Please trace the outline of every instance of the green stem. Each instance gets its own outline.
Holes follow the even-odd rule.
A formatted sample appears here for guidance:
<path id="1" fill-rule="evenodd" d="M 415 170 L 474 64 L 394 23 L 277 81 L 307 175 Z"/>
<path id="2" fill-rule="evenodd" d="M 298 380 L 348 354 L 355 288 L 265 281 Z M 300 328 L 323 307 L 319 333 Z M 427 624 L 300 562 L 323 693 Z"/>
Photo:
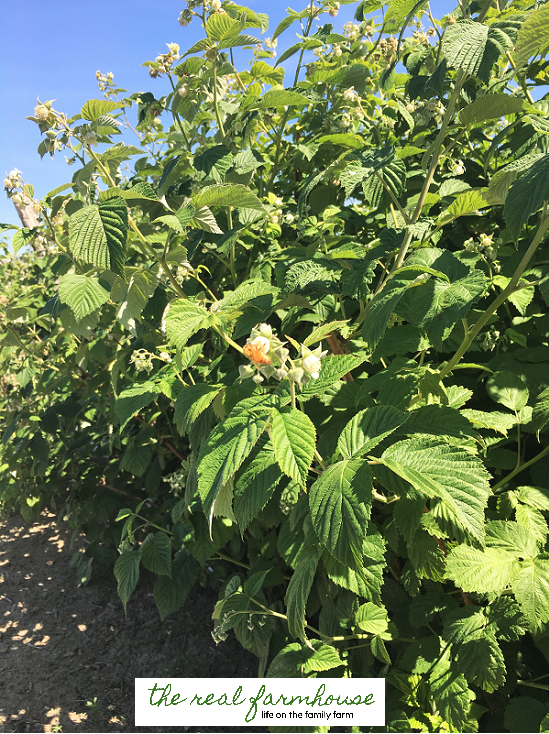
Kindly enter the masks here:
<path id="1" fill-rule="evenodd" d="M 291 403 L 291 407 L 296 410 L 296 399 L 295 382 L 292 380 L 290 380 L 290 385 Z"/>
<path id="2" fill-rule="evenodd" d="M 219 130 L 222 136 L 222 142 L 225 143 L 225 132 L 222 120 L 220 114 L 218 105 L 217 90 L 217 59 L 212 62 L 213 66 L 213 90 L 214 108 L 217 122 Z"/>
<path id="3" fill-rule="evenodd" d="M 494 492 L 502 487 L 506 484 L 518 474 L 538 461 L 542 458 L 549 453 L 549 445 L 538 454 L 530 460 L 518 466 L 509 474 L 499 482 L 492 488 Z"/>
<path id="4" fill-rule="evenodd" d="M 491 317 L 515 290 L 518 283 L 521 277 L 538 247 L 541 243 L 549 222 L 549 217 L 547 214 L 547 202 L 545 202 L 541 221 L 538 229 L 531 243 L 507 286 L 492 303 L 471 329 L 467 331 L 461 345 L 451 359 L 439 373 L 441 381 L 455 366 L 461 359 L 475 338 Z"/>
<path id="5" fill-rule="evenodd" d="M 173 113 L 174 119 L 177 123 L 182 134 L 188 149 L 190 150 L 190 143 L 179 116 L 176 110 L 174 108 Z M 170 73 L 167 74 L 168 78 L 173 90 L 174 96 L 178 94 L 178 93 L 174 84 Z"/>

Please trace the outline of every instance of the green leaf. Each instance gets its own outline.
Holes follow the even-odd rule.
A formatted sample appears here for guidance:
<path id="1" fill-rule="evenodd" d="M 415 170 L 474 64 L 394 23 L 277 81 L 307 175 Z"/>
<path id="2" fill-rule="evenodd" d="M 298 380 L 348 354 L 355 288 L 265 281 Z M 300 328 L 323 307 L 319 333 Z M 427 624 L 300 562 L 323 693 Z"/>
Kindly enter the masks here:
<path id="1" fill-rule="evenodd" d="M 200 566 L 196 559 L 184 550 L 180 550 L 177 555 L 172 565 L 171 576 L 160 576 L 154 590 L 154 597 L 162 620 L 170 614 L 178 610 L 184 603 L 189 592 L 199 576 Z"/>
<path id="2" fill-rule="evenodd" d="M 152 458 L 152 450 L 147 446 L 132 445 L 126 448 L 120 463 L 120 467 L 138 477 L 143 476 L 151 462 Z"/>
<path id="3" fill-rule="evenodd" d="M 380 535 L 367 535 L 364 539 L 362 548 L 363 564 L 361 568 L 355 570 L 346 565 L 341 563 L 326 551 L 323 556 L 323 562 L 329 577 L 335 584 L 377 604 L 381 604 L 381 598 L 380 591 L 384 581 L 383 573 L 386 568 L 385 554 L 385 544 Z"/>
<path id="4" fill-rule="evenodd" d="M 205 28 L 208 38 L 216 42 L 220 41 L 225 38 L 236 35 L 243 29 L 242 24 L 232 18 L 226 13 L 212 13 L 208 18 L 206 22 Z"/>
<path id="5" fill-rule="evenodd" d="M 518 504 L 515 510 L 516 523 L 528 529 L 540 545 L 544 546 L 547 538 L 548 528 L 547 521 L 540 511 L 529 506 Z"/>
<path id="6" fill-rule="evenodd" d="M 507 431 L 513 427 L 517 422 L 514 415 L 494 411 L 489 413 L 482 411 L 470 409 L 464 409 L 459 412 L 476 427 L 486 428 L 492 430 L 494 430 L 507 437 Z"/>
<path id="7" fill-rule="evenodd" d="M 473 189 L 458 194 L 455 199 L 444 212 L 442 212 L 438 220 L 439 225 L 448 223 L 456 219 L 461 216 L 470 214 L 486 208 L 489 204 L 484 191 Z"/>
<path id="8" fill-rule="evenodd" d="M 524 408 L 528 402 L 529 392 L 525 382 L 519 375 L 506 370 L 497 372 L 488 379 L 487 384 L 487 389 L 488 393 L 493 400 L 504 405 L 508 408 L 517 412 Z"/>
<path id="9" fill-rule="evenodd" d="M 142 312 L 148 304 L 150 299 L 154 294 L 159 283 L 158 275 L 154 271 L 146 269 L 142 270 L 135 268 L 128 268 L 126 274 L 131 276 L 127 284 L 121 278 L 111 287 L 111 298 L 115 301 L 122 301 L 117 313 L 117 319 L 127 326 L 130 326 L 130 318 L 139 322 Z"/>
<path id="10" fill-rule="evenodd" d="M 427 438 L 414 438 L 399 442 L 387 449 L 378 461 L 386 466 L 426 497 L 440 498 L 441 502 L 432 509 L 439 520 L 448 522 L 459 540 L 462 532 L 481 543 L 484 539 L 484 511 L 491 491 L 488 483 L 489 475 L 479 459 L 462 448 Z"/>
<path id="11" fill-rule="evenodd" d="M 147 381 L 148 382 L 138 383 L 122 391 L 115 404 L 115 412 L 121 424 L 120 430 L 122 430 L 133 416 L 156 399 L 160 392 L 160 387 L 155 382 Z"/>
<path id="12" fill-rule="evenodd" d="M 265 506 L 283 477 L 277 462 L 271 444 L 267 445 L 259 451 L 249 464 L 244 472 L 237 478 L 234 493 L 234 512 L 242 535 L 250 523 Z"/>
<path id="13" fill-rule="evenodd" d="M 121 142 L 107 149 L 102 153 L 97 155 L 104 164 L 113 161 L 119 163 L 134 155 L 142 155 L 144 151 L 136 146 L 127 145 Z"/>
<path id="14" fill-rule="evenodd" d="M 270 284 L 262 281 L 247 281 L 237 286 L 234 291 L 226 293 L 223 298 L 212 305 L 212 312 L 228 311 L 232 312 L 240 309 L 256 298 L 266 295 L 279 293 L 278 289 Z"/>
<path id="15" fill-rule="evenodd" d="M 513 580 L 512 589 L 523 613 L 527 620 L 531 631 L 537 631 L 542 623 L 549 622 L 549 557 L 545 555 L 536 558 L 523 561 L 518 576 Z"/>
<path id="16" fill-rule="evenodd" d="M 302 486 L 306 485 L 309 468 L 313 458 L 316 445 L 316 433 L 314 425 L 308 416 L 295 408 L 288 407 L 281 410 L 273 410 L 271 435 L 276 459 L 280 467 L 285 474 Z"/>
<path id="17" fill-rule="evenodd" d="M 69 219 L 69 242 L 71 251 L 75 257 L 85 263 L 89 263 L 101 268 L 108 269 L 124 278 L 124 268 L 128 222 L 128 216 L 126 204 L 122 198 L 117 197 L 95 205 L 86 206 L 74 213 Z"/>
<path id="18" fill-rule="evenodd" d="M 206 206 L 231 206 L 237 208 L 244 208 L 262 210 L 263 206 L 261 202 L 253 192 L 246 186 L 239 184 L 220 184 L 202 188 L 192 199 L 192 203 L 196 209 Z"/>
<path id="19" fill-rule="evenodd" d="M 123 101 L 113 101 L 93 99 L 87 101 L 83 106 L 80 113 L 85 120 L 93 121 L 110 112 L 116 109 L 124 108 L 125 104 Z"/>
<path id="20" fill-rule="evenodd" d="M 525 559 L 532 558 L 538 555 L 538 549 L 536 539 L 524 526 L 510 521 L 493 521 L 486 524 L 486 543 L 488 547 L 502 549 L 519 557 Z"/>
<path id="21" fill-rule="evenodd" d="M 61 277 L 59 281 L 59 298 L 62 303 L 66 303 L 72 310 L 77 321 L 90 314 L 109 300 L 109 294 L 99 283 L 96 279 L 87 276 L 76 274 L 66 274 Z"/>
<path id="22" fill-rule="evenodd" d="M 500 593 L 516 579 L 520 569 L 520 565 L 513 554 L 497 548 L 488 548 L 483 551 L 464 545 L 459 545 L 448 554 L 446 562 L 446 575 L 454 581 L 464 592 Z"/>
<path id="23" fill-rule="evenodd" d="M 361 411 L 353 417 L 345 427 L 338 440 L 338 451 L 347 459 L 353 459 L 370 451 L 386 437 L 407 421 L 410 416 L 391 406 L 381 405 Z"/>
<path id="24" fill-rule="evenodd" d="M 280 88 L 268 90 L 261 98 L 260 101 L 261 107 L 265 108 L 289 106 L 308 105 L 310 104 L 310 99 L 299 93 Z"/>
<path id="25" fill-rule="evenodd" d="M 544 511 L 549 511 L 549 490 L 542 487 L 522 486 L 517 488 L 518 496 L 519 501 L 533 508 Z"/>
<path id="26" fill-rule="evenodd" d="M 409 413 L 408 420 L 398 433 L 413 434 L 425 434 L 437 436 L 452 436 L 458 438 L 472 437 L 476 438 L 479 434 L 472 428 L 468 419 L 456 410 L 445 405 L 434 404 L 424 406 Z"/>
<path id="27" fill-rule="evenodd" d="M 126 611 L 127 603 L 137 584 L 139 577 L 139 568 L 141 552 L 137 550 L 130 550 L 124 552 L 116 561 L 114 567 L 114 574 L 118 583 L 118 594 Z"/>
<path id="28" fill-rule="evenodd" d="M 174 346 L 179 350 L 185 346 L 192 335 L 204 328 L 208 328 L 213 322 L 215 318 L 212 314 L 203 307 L 194 304 L 186 299 L 177 299 L 169 303 L 164 314 L 164 319 L 166 335 L 170 344 Z"/>
<path id="29" fill-rule="evenodd" d="M 310 505 L 314 528 L 320 541 L 329 552 L 342 563 L 354 568 L 361 565 L 363 539 L 367 530 L 372 499 L 372 484 L 371 473 L 367 464 L 359 460 L 339 462 L 327 468 L 313 485 L 310 491 Z"/>
<path id="30" fill-rule="evenodd" d="M 534 405 L 532 415 L 532 427 L 539 433 L 547 424 L 549 420 L 549 388 L 545 388 L 538 396 Z"/>
<path id="31" fill-rule="evenodd" d="M 505 728 L 510 732 L 528 732 L 537 733 L 546 729 L 541 729 L 541 725 L 547 711 L 546 705 L 539 700 L 528 696 L 518 696 L 512 698 L 508 703 L 505 710 L 504 719 Z"/>
<path id="32" fill-rule="evenodd" d="M 160 531 L 156 533 L 152 533 L 146 538 L 141 547 L 142 554 L 141 559 L 142 565 L 150 571 L 159 575 L 165 575 L 171 578 L 171 542 L 168 536 L 165 532 Z"/>
<path id="33" fill-rule="evenodd" d="M 205 515 L 210 525 L 214 516 L 216 499 L 222 488 L 240 467 L 258 440 L 266 425 L 266 418 L 260 418 L 250 419 L 249 413 L 228 418 L 213 431 L 208 440 L 201 449 L 198 466 L 198 489 L 202 502 Z"/>
<path id="34" fill-rule="evenodd" d="M 530 57 L 541 55 L 543 58 L 549 48 L 549 7 L 543 6 L 532 12 L 521 26 L 517 38 L 515 53 L 515 62 L 517 69 L 521 69 L 527 62 Z"/>
<path id="35" fill-rule="evenodd" d="M 425 2 L 418 2 L 418 0 L 391 0 L 385 13 L 385 22 L 389 24 L 391 30 L 387 32 L 396 32 L 400 30 L 403 23 L 411 13 L 419 14 Z M 369 12 L 367 9 L 362 12 Z"/>
<path id="36" fill-rule="evenodd" d="M 304 398 L 311 397 L 315 395 L 322 394 L 325 390 L 361 364 L 368 358 L 365 354 L 353 354 L 351 355 L 328 355 L 322 358 L 321 365 L 322 365 L 318 379 L 313 379 L 300 391 L 299 396 Z"/>
<path id="37" fill-rule="evenodd" d="M 177 398 L 175 408 L 174 420 L 179 432 L 183 435 L 188 432 L 196 419 L 208 408 L 219 393 L 223 389 L 221 385 L 211 385 L 204 383 L 198 383 L 184 388 Z"/>
<path id="38" fill-rule="evenodd" d="M 291 643 L 282 649 L 275 657 L 269 667 L 266 678 L 285 678 L 300 677 L 309 673 L 330 670 L 346 664 L 341 659 L 337 650 L 332 646 L 324 643 L 319 640 L 310 640 L 311 647 L 306 646 L 299 643 Z"/>
<path id="39" fill-rule="evenodd" d="M 389 622 L 387 612 L 385 608 L 376 605 L 371 602 L 367 602 L 359 607 L 355 616 L 355 623 L 360 630 L 376 635 L 381 635 L 387 630 Z"/>
<path id="40" fill-rule="evenodd" d="M 494 119 L 520 112 L 524 107 L 524 100 L 518 98 L 507 94 L 486 94 L 460 110 L 459 117 L 460 121 L 466 128 L 489 119 Z"/>
<path id="41" fill-rule="evenodd" d="M 470 702 L 474 695 L 469 689 L 465 677 L 460 673 L 448 662 L 440 661 L 435 667 L 429 678 L 430 689 L 437 709 L 443 720 L 447 722 L 454 731 L 465 731 L 464 724 L 467 718 Z"/>
<path id="42" fill-rule="evenodd" d="M 362 329 L 362 336 L 372 350 L 376 347 L 386 330 L 388 322 L 399 301 L 403 297 L 407 290 L 422 281 L 417 282 L 418 271 L 413 272 L 409 271 L 400 274 L 397 270 L 397 274 L 389 279 L 382 291 L 380 297 L 373 301 L 369 312 L 364 322 Z"/>
<path id="43" fill-rule="evenodd" d="M 476 639 L 470 640 L 459 646 L 457 650 L 457 667 L 465 676 L 469 683 L 477 685 L 490 694 L 505 683 L 506 677 L 506 666 L 502 651 L 494 635 L 490 632 L 486 632 Z"/>
<path id="44" fill-rule="evenodd" d="M 493 65 L 498 59 L 500 55 L 512 49 L 516 38 L 516 23 L 508 19 L 501 22 L 496 21 L 489 26 L 467 19 L 463 19 L 448 27 L 445 32 L 442 42 L 442 51 L 450 68 L 460 69 L 468 75 L 476 76 L 488 85 L 491 70 Z"/>
<path id="45" fill-rule="evenodd" d="M 284 601 L 287 609 L 288 627 L 290 635 L 305 640 L 305 611 L 308 598 L 314 579 L 321 552 L 320 548 L 313 546 L 308 546 L 301 551 L 298 557 L 296 567 L 288 586 Z"/>
<path id="46" fill-rule="evenodd" d="M 305 346 L 309 347 L 319 342 L 327 336 L 336 332 L 347 325 L 348 321 L 332 321 L 315 328 L 307 338 L 302 342 Z"/>
<path id="47" fill-rule="evenodd" d="M 545 155 L 528 167 L 512 185 L 506 199 L 503 214 L 511 235 L 515 241 L 518 241 L 523 227 L 533 213 L 537 212 L 544 202 L 549 199 L 549 156 Z"/>

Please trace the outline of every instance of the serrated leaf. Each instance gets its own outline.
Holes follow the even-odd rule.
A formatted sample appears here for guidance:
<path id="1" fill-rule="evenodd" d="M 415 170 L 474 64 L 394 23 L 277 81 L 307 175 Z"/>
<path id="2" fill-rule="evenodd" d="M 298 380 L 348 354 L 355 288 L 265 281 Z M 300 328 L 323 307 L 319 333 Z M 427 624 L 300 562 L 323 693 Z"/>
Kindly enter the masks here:
<path id="1" fill-rule="evenodd" d="M 516 38 L 516 25 L 511 21 L 496 22 L 489 26 L 467 19 L 463 19 L 448 27 L 445 32 L 442 42 L 442 51 L 450 68 L 460 69 L 468 75 L 476 76 L 487 84 L 493 64 L 497 61 L 500 55 L 512 49 Z"/>
<path id="2" fill-rule="evenodd" d="M 397 273 L 394 277 L 390 278 L 381 292 L 380 296 L 373 302 L 362 328 L 362 337 L 373 351 L 383 336 L 386 330 L 388 322 L 399 301 L 403 297 L 407 290 L 415 284 L 418 271 L 412 272 L 408 271 L 401 274 Z"/>
<path id="3" fill-rule="evenodd" d="M 549 421 L 549 388 L 545 388 L 538 396 L 534 405 L 532 415 L 532 427 L 539 433 L 546 426 Z"/>
<path id="4" fill-rule="evenodd" d="M 142 565 L 150 571 L 159 575 L 165 575 L 171 578 L 171 542 L 168 536 L 165 532 L 159 531 L 146 538 L 141 547 L 142 554 L 141 559 Z"/>
<path id="5" fill-rule="evenodd" d="M 505 221 L 514 240 L 518 241 L 523 227 L 528 221 L 529 217 L 541 207 L 544 201 L 549 200 L 549 156 L 545 156 L 531 164 L 513 184 L 510 189 L 506 199 L 503 214 Z"/>
<path id="6" fill-rule="evenodd" d="M 260 103 L 263 108 L 290 106 L 303 105 L 310 105 L 310 100 L 302 94 L 288 90 L 282 89 L 270 89 L 260 98 Z"/>
<path id="7" fill-rule="evenodd" d="M 287 608 L 288 627 L 290 635 L 305 640 L 305 611 L 308 598 L 314 579 L 321 552 L 320 548 L 313 546 L 308 546 L 301 551 L 298 557 L 296 567 L 288 586 L 284 600 Z"/>
<path id="8" fill-rule="evenodd" d="M 488 483 L 489 475 L 477 457 L 473 456 L 464 449 L 431 439 L 423 438 L 414 438 L 399 442 L 387 449 L 378 461 L 386 466 L 425 496 L 433 498 L 439 497 L 442 502 L 435 509 L 443 508 L 445 517 L 455 526 L 454 532 L 462 531 L 482 544 L 484 539 L 484 511 L 491 491 Z"/>
<path id="9" fill-rule="evenodd" d="M 357 460 L 339 462 L 327 468 L 313 485 L 310 491 L 310 505 L 313 525 L 320 541 L 329 552 L 341 562 L 354 568 L 361 565 L 363 539 L 367 530 L 372 499 L 372 482 L 370 469 L 365 462 Z"/>
<path id="10" fill-rule="evenodd" d="M 134 155 L 142 155 L 144 151 L 136 146 L 128 145 L 121 142 L 109 148 L 99 155 L 98 156 L 102 162 L 107 163 L 111 161 L 120 162 Z"/>
<path id="11" fill-rule="evenodd" d="M 487 523 L 486 528 L 486 543 L 488 547 L 501 549 L 513 554 L 523 559 L 532 558 L 538 555 L 538 549 L 535 537 L 531 534 L 527 528 L 514 522 L 497 520 Z"/>
<path id="12" fill-rule="evenodd" d="M 159 280 L 156 273 L 150 270 L 133 269 L 128 269 L 128 275 L 131 273 L 130 281 L 126 283 L 120 279 L 118 283 L 115 283 L 111 289 L 111 298 L 115 301 L 122 301 L 117 313 L 117 319 L 128 326 L 130 319 L 139 320 L 141 313 L 145 308 L 154 294 L 159 283 Z"/>
<path id="13" fill-rule="evenodd" d="M 120 555 L 114 566 L 114 574 L 118 583 L 118 595 L 122 602 L 125 610 L 126 610 L 127 603 L 137 584 L 139 577 L 139 568 L 141 553 L 137 550 L 129 550 Z"/>
<path id="14" fill-rule="evenodd" d="M 190 337 L 201 329 L 206 328 L 211 325 L 215 317 L 208 311 L 204 307 L 196 305 L 185 299 L 177 299 L 169 303 L 164 315 L 164 319 L 166 335 L 170 344 L 174 346 L 179 350 L 185 346 Z"/>
<path id="15" fill-rule="evenodd" d="M 120 465 L 121 468 L 131 473 L 135 476 L 140 477 L 144 474 L 151 462 L 152 458 L 152 450 L 147 446 L 143 446 L 133 445 L 126 448 L 121 460 Z"/>
<path id="16" fill-rule="evenodd" d="M 461 123 L 466 127 L 477 124 L 486 120 L 499 118 L 506 115 L 515 114 L 521 111 L 524 107 L 524 100 L 505 94 L 486 94 L 460 110 L 459 117 Z"/>
<path id="17" fill-rule="evenodd" d="M 411 411 L 405 424 L 399 432 L 407 434 L 427 434 L 437 436 L 453 436 L 457 438 L 471 437 L 476 438 L 478 434 L 472 427 L 468 419 L 456 410 L 445 405 L 433 404 L 424 406 L 416 410 Z"/>
<path id="18" fill-rule="evenodd" d="M 353 459 L 368 452 L 381 442 L 385 437 L 389 435 L 408 420 L 409 415 L 391 406 L 382 405 L 373 407 L 360 412 L 351 419 L 342 432 L 338 441 L 338 451 L 347 459 Z"/>
<path id="19" fill-rule="evenodd" d="M 544 546 L 546 542 L 548 530 L 547 521 L 540 511 L 528 505 L 518 504 L 515 510 L 516 523 L 528 529 L 540 545 Z"/>
<path id="20" fill-rule="evenodd" d="M 196 209 L 206 206 L 231 206 L 237 208 L 242 208 L 262 210 L 263 206 L 261 202 L 253 192 L 248 187 L 238 184 L 220 184 L 202 188 L 192 199 L 192 203 Z"/>
<path id="21" fill-rule="evenodd" d="M 213 431 L 208 440 L 201 449 L 198 466 L 198 489 L 202 502 L 204 513 L 211 527 L 217 497 L 222 488 L 240 467 L 255 445 L 266 425 L 266 418 L 257 418 L 251 419 L 249 415 L 244 414 L 228 418 Z"/>
<path id="22" fill-rule="evenodd" d="M 308 347 L 312 346 L 334 332 L 344 327 L 349 322 L 345 321 L 332 321 L 314 329 L 308 337 L 304 340 L 303 344 Z"/>
<path id="23" fill-rule="evenodd" d="M 495 548 L 488 548 L 483 551 L 464 545 L 459 545 L 448 554 L 446 562 L 446 575 L 454 581 L 464 592 L 500 593 L 516 579 L 520 569 L 520 565 L 515 556 L 507 551 Z"/>
<path id="24" fill-rule="evenodd" d="M 275 457 L 272 445 L 268 444 L 259 451 L 249 464 L 245 471 L 237 478 L 234 493 L 234 512 L 242 535 L 250 523 L 266 505 L 282 478 L 282 474 Z"/>
<path id="25" fill-rule="evenodd" d="M 330 670 L 345 664 L 341 659 L 337 650 L 332 646 L 324 643 L 319 640 L 311 640 L 311 647 L 306 646 L 299 643 L 291 643 L 283 648 L 275 657 L 269 667 L 266 678 L 287 678 L 300 677 L 309 673 Z"/>
<path id="26" fill-rule="evenodd" d="M 465 676 L 469 683 L 477 685 L 490 694 L 505 683 L 506 677 L 506 666 L 502 651 L 494 635 L 488 632 L 477 639 L 471 640 L 459 646 L 457 653 L 457 665 L 459 669 Z"/>
<path id="27" fill-rule="evenodd" d="M 318 379 L 313 379 L 300 391 L 299 395 L 303 397 L 311 397 L 315 395 L 321 394 L 329 387 L 361 364 L 366 360 L 366 355 L 356 354 L 351 355 L 328 355 L 320 360 L 322 365 Z"/>
<path id="28" fill-rule="evenodd" d="M 250 280 L 240 284 L 234 291 L 226 293 L 223 298 L 212 305 L 212 312 L 229 311 L 234 311 L 239 309 L 254 299 L 266 295 L 279 293 L 278 288 L 268 283 L 261 281 Z"/>
<path id="29" fill-rule="evenodd" d="M 464 731 L 464 724 L 467 718 L 471 698 L 474 694 L 469 690 L 465 677 L 456 670 L 454 666 L 447 662 L 441 661 L 435 667 L 429 678 L 430 689 L 437 709 L 443 720 L 448 723 L 454 731 Z"/>
<path id="30" fill-rule="evenodd" d="M 544 511 L 549 511 L 549 489 L 541 487 L 525 486 L 517 487 L 518 497 L 519 501 L 531 507 Z"/>
<path id="31" fill-rule="evenodd" d="M 381 604 L 381 596 L 380 591 L 383 584 L 383 573 L 386 568 L 385 554 L 385 544 L 380 535 L 367 535 L 364 539 L 362 550 L 363 556 L 363 566 L 356 570 L 346 565 L 341 563 L 326 551 L 323 556 L 323 560 L 328 576 L 335 584 L 377 604 Z"/>
<path id="32" fill-rule="evenodd" d="M 183 435 L 188 432 L 196 419 L 208 408 L 219 393 L 224 388 L 220 385 L 198 384 L 183 388 L 177 398 L 175 407 L 174 420 L 179 432 Z"/>
<path id="33" fill-rule="evenodd" d="M 513 427 L 516 423 L 516 417 L 511 414 L 507 414 L 495 411 L 493 412 L 488 412 L 470 409 L 464 409 L 459 412 L 465 417 L 475 426 L 494 430 L 507 437 L 507 431 Z"/>
<path id="34" fill-rule="evenodd" d="M 314 425 L 308 416 L 296 409 L 288 407 L 282 410 L 273 410 L 271 435 L 276 459 L 280 467 L 284 473 L 299 484 L 305 487 L 309 468 L 313 458 L 316 445 L 316 433 Z"/>
<path id="35" fill-rule="evenodd" d="M 537 631 L 541 624 L 549 621 L 549 558 L 546 555 L 522 562 L 519 574 L 513 581 L 512 588 L 521 609 L 528 622 L 531 631 Z"/>
<path id="36" fill-rule="evenodd" d="M 124 278 L 124 267 L 128 221 L 127 207 L 122 197 L 116 197 L 99 204 L 84 207 L 73 214 L 69 221 L 69 245 L 74 256 L 83 262 L 110 270 Z"/>
<path id="37" fill-rule="evenodd" d="M 96 279 L 87 276 L 76 274 L 66 274 L 61 277 L 59 281 L 59 298 L 62 303 L 66 303 L 72 310 L 77 321 L 90 314 L 109 300 L 109 294 L 99 283 Z"/>
<path id="38" fill-rule="evenodd" d="M 520 28 L 517 39 L 515 53 L 515 62 L 518 70 L 524 66 L 530 57 L 539 55 L 544 56 L 549 48 L 549 7 L 543 6 L 532 12 Z"/>
<path id="39" fill-rule="evenodd" d="M 113 101 L 93 99 L 87 101 L 83 106 L 80 113 L 85 120 L 93 121 L 110 112 L 116 109 L 119 109 L 125 106 L 124 101 Z"/>
<path id="40" fill-rule="evenodd" d="M 178 610 L 184 603 L 189 592 L 196 581 L 200 572 L 200 566 L 197 560 L 185 551 L 181 549 L 172 565 L 171 576 L 160 576 L 154 590 L 154 597 L 162 620 L 170 614 Z"/>
<path id="41" fill-rule="evenodd" d="M 160 392 L 160 387 L 157 383 L 150 381 L 135 384 L 131 387 L 123 390 L 117 399 L 115 405 L 115 412 L 120 422 L 120 430 L 122 430 L 133 416 L 156 399 Z"/>
<path id="42" fill-rule="evenodd" d="M 510 409 L 518 412 L 525 407 L 528 401 L 529 393 L 526 383 L 520 376 L 507 370 L 503 370 L 497 372 L 488 379 L 487 384 L 487 389 L 488 393 L 493 400 L 504 405 Z"/>
<path id="43" fill-rule="evenodd" d="M 355 624 L 361 630 L 376 635 L 381 635 L 387 630 L 389 622 L 387 612 L 385 608 L 376 605 L 371 602 L 367 602 L 359 607 L 355 616 Z"/>

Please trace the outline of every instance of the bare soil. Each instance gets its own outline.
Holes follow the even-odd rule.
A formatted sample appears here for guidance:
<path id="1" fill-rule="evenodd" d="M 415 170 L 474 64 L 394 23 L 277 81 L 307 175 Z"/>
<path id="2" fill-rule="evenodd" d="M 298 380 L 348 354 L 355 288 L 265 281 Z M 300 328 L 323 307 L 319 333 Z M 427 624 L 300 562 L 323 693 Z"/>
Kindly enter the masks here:
<path id="1" fill-rule="evenodd" d="M 213 640 L 211 615 L 217 595 L 214 589 L 195 588 L 183 608 L 161 623 L 153 596 L 154 576 L 144 571 L 128 606 L 127 619 L 116 591 L 116 582 L 112 573 L 92 578 L 89 585 L 78 587 L 75 570 L 69 564 L 82 539 L 71 548 L 71 528 L 58 528 L 53 514 L 43 513 L 40 522 L 29 525 L 18 515 L 0 524 L 0 732 L 191 732 L 236 731 L 228 727 L 134 727 L 134 677 L 217 677 L 248 678 L 257 676 L 257 660 L 232 637 L 217 647 Z M 248 732 L 266 732 L 264 728 L 248 728 Z"/>

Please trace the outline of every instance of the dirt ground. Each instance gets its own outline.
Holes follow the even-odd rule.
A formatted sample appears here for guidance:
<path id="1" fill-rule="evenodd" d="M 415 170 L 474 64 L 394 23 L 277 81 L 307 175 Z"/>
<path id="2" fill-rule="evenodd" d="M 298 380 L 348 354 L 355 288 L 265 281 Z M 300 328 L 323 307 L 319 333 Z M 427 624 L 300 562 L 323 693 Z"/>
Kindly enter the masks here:
<path id="1" fill-rule="evenodd" d="M 236 731 L 232 728 L 214 727 L 134 727 L 134 677 L 220 677 L 247 678 L 257 676 L 257 658 L 243 650 L 233 637 L 216 647 L 211 636 L 211 615 L 216 598 L 216 590 L 195 588 L 182 609 L 161 622 L 153 597 L 154 576 L 145 571 L 128 605 L 127 620 L 116 592 L 116 581 L 112 575 L 92 579 L 87 586 L 78 587 L 76 574 L 69 562 L 79 543 L 70 548 L 71 528 L 57 528 L 54 515 L 43 513 L 41 523 L 28 524 L 18 515 L 0 525 L 0 732 L 191 732 Z M 248 728 L 248 732 L 266 732 L 264 728 Z"/>

